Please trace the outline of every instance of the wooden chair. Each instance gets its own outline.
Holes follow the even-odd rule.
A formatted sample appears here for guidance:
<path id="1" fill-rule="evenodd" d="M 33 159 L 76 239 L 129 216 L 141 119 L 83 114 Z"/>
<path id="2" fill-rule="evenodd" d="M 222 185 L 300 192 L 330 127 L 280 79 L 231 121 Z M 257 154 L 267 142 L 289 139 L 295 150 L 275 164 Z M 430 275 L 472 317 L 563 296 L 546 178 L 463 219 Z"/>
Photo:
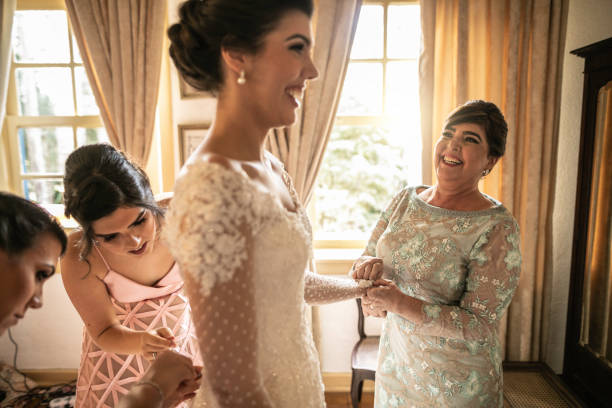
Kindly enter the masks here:
<path id="1" fill-rule="evenodd" d="M 376 369 L 377 365 L 380 336 L 366 336 L 364 329 L 364 317 L 361 306 L 361 299 L 357 298 L 358 318 L 358 333 L 360 338 L 353 348 L 351 359 L 352 372 L 351 389 L 351 399 L 353 408 L 358 408 L 361 400 L 363 385 L 363 380 L 375 380 Z"/>

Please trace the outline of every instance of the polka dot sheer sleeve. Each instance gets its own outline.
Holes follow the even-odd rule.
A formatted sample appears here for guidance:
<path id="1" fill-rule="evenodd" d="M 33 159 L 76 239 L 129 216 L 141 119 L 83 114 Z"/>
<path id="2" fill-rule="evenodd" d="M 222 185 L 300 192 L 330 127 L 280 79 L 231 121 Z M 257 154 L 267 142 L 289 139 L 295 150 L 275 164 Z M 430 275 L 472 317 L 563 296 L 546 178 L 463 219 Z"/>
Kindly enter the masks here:
<path id="1" fill-rule="evenodd" d="M 257 366 L 257 325 L 253 279 L 252 252 L 253 237 L 258 227 L 258 221 L 251 206 L 245 204 L 251 202 L 253 191 L 246 176 L 218 164 L 201 162 L 191 166 L 177 182 L 173 201 L 166 217 L 164 236 L 181 269 L 185 282 L 185 291 L 190 301 L 195 326 L 204 363 L 204 383 L 219 407 L 267 407 L 272 405 Z"/>
<path id="2" fill-rule="evenodd" d="M 351 278 L 340 278 L 322 275 L 311 272 L 307 272 L 305 276 L 305 292 L 304 297 L 306 302 L 312 305 L 317 305 L 331 303 L 351 299 L 365 295 L 366 288 L 371 286 L 371 282 L 364 280 L 357 281 Z"/>

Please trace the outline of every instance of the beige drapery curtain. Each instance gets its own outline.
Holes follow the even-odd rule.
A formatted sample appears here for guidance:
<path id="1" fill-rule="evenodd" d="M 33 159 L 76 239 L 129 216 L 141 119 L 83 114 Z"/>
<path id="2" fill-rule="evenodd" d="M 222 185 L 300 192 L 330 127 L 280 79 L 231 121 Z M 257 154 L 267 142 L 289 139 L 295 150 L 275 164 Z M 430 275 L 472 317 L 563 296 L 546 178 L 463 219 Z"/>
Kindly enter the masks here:
<path id="1" fill-rule="evenodd" d="M 3 0 L 0 6 L 0 102 L 0 142 L 2 133 L 6 109 L 7 94 L 10 71 L 11 63 L 11 47 L 13 19 L 16 7 L 16 0 Z M 0 146 L 0 187 L 8 185 L 8 152 L 5 150 L 3 142 Z"/>
<path id="2" fill-rule="evenodd" d="M 444 118 L 454 107 L 470 99 L 485 99 L 496 103 L 504 113 L 510 128 L 505 156 L 483 183 L 483 191 L 503 202 L 518 220 L 521 230 L 521 245 L 523 260 L 520 284 L 502 325 L 501 333 L 506 359 L 513 361 L 537 361 L 544 355 L 548 326 L 546 317 L 550 306 L 552 199 L 554 194 L 558 120 L 561 82 L 560 78 L 568 0 L 429 0 L 421 3 L 423 35 L 423 51 L 420 63 L 420 88 L 424 166 L 423 170 L 425 183 L 436 182 L 431 159 L 434 144 L 440 133 Z"/>
<path id="3" fill-rule="evenodd" d="M 156 0 L 66 0 L 66 6 L 87 74 L 107 132 L 112 144 L 127 153 L 142 166 L 146 165 L 152 143 L 156 109 L 159 87 L 165 28 L 167 2 Z"/>
<path id="4" fill-rule="evenodd" d="M 337 108 L 349 58 L 362 0 L 323 0 L 316 3 L 314 20 L 315 30 L 314 62 L 319 72 L 319 77 L 309 83 L 304 96 L 302 107 L 298 110 L 296 123 L 289 128 L 273 129 L 268 136 L 265 147 L 282 161 L 293 180 L 297 192 L 304 206 L 308 204 L 329 138 Z"/>

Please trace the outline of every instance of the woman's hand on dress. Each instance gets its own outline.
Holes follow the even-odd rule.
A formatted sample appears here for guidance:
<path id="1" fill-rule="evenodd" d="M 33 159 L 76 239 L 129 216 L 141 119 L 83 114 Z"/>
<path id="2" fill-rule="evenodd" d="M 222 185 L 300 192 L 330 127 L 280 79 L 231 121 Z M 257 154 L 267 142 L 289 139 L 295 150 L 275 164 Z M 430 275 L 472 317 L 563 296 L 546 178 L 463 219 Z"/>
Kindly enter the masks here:
<path id="1" fill-rule="evenodd" d="M 365 279 L 374 281 L 380 279 L 382 275 L 383 271 L 383 262 L 382 258 L 367 256 L 362 256 L 356 260 L 352 267 L 351 274 L 354 279 Z"/>
<path id="2" fill-rule="evenodd" d="M 155 360 L 158 353 L 159 353 L 177 346 L 174 340 L 174 336 L 170 329 L 166 327 L 162 327 L 154 330 L 139 332 L 140 339 L 140 347 L 141 353 L 147 360 Z"/>

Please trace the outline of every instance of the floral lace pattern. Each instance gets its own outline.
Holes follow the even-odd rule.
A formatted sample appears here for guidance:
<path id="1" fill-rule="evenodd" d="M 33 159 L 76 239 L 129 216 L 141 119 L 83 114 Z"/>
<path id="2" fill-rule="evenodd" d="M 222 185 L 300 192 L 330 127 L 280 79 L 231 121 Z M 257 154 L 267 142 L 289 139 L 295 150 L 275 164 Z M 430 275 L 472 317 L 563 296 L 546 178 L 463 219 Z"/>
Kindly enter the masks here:
<path id="1" fill-rule="evenodd" d="M 501 407 L 503 403 L 502 388 L 501 353 L 498 337 L 498 324 L 510 301 L 518 284 L 521 262 L 518 225 L 509 212 L 499 203 L 491 199 L 496 205 L 488 210 L 464 212 L 447 210 L 429 205 L 417 196 L 417 188 L 407 188 L 397 194 L 382 215 L 370 239 L 364 255 L 383 257 L 386 278 L 393 280 L 404 293 L 426 302 L 422 308 L 423 322 L 418 325 L 400 316 L 389 313 L 383 326 L 376 383 L 376 407 Z"/>
<path id="2" fill-rule="evenodd" d="M 319 276 L 307 270 L 312 257 L 312 236 L 310 224 L 286 172 L 283 178 L 298 211 L 292 212 L 286 209 L 276 197 L 260 188 L 243 172 L 234 171 L 216 163 L 200 162 L 190 166 L 184 176 L 177 182 L 174 198 L 166 218 L 165 237 L 184 274 L 186 292 L 189 296 L 200 346 L 207 374 L 194 406 L 207 407 L 265 406 L 288 407 L 299 401 L 299 407 L 325 407 L 318 357 L 312 337 L 306 302 L 323 303 L 356 297 L 364 291 L 355 281 Z"/>

